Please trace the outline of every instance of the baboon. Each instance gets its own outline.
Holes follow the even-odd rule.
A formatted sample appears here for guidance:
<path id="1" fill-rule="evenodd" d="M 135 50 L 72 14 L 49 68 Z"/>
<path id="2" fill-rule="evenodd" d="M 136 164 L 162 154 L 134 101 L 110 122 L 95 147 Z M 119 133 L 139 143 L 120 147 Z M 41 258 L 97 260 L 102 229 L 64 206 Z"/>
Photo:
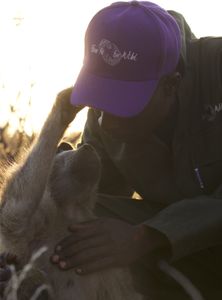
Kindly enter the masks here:
<path id="1" fill-rule="evenodd" d="M 32 276 L 28 273 L 18 297 L 19 300 L 27 300 L 31 298 L 32 288 L 44 284 L 44 279 L 51 285 L 54 300 L 138 300 L 143 298 L 134 291 L 129 270 L 123 268 L 106 270 L 89 275 L 79 276 L 73 269 L 63 272 L 49 262 L 49 258 L 58 242 L 68 234 L 67 228 L 70 224 L 94 219 L 95 217 L 92 212 L 96 199 L 96 189 L 100 174 L 100 160 L 94 149 L 89 145 L 84 145 L 77 150 L 70 150 L 57 153 L 57 147 L 68 125 L 75 117 L 77 110 L 69 102 L 71 88 L 60 93 L 35 143 L 19 163 L 12 165 L 5 174 L 5 183 L 1 188 L 0 217 L 0 252 L 11 252 L 17 256 L 20 270 L 28 263 L 33 252 L 45 245 L 48 249 L 35 263 L 34 267 L 38 276 Z M 49 295 L 42 295 L 39 299 L 51 299 Z M 4 299 L 8 299 L 6 294 Z"/>

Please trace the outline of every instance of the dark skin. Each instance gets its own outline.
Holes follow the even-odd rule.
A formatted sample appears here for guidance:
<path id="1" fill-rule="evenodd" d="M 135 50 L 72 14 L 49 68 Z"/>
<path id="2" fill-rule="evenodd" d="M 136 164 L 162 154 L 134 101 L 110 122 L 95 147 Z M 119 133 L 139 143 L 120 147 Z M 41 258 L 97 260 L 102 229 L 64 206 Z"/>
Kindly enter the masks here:
<path id="1" fill-rule="evenodd" d="M 69 229 L 71 234 L 61 241 L 55 248 L 55 253 L 51 258 L 53 263 L 57 264 L 61 270 L 68 270 L 74 268 L 78 274 L 89 274 L 106 268 L 127 266 L 141 258 L 143 258 L 149 251 L 150 257 L 150 265 L 154 265 L 157 258 L 154 254 L 157 248 L 159 253 L 164 253 L 165 257 L 169 256 L 169 252 L 168 242 L 165 236 L 155 230 L 143 225 L 134 226 L 120 220 L 105 218 L 96 219 L 98 220 L 71 226 Z"/>
<path id="2" fill-rule="evenodd" d="M 143 258 L 152 265 L 160 258 L 168 258 L 170 255 L 170 245 L 166 236 L 158 231 L 143 224 L 136 225 L 131 225 L 123 221 L 107 218 L 100 218 L 90 222 L 69 226 L 70 234 L 56 245 L 54 253 L 50 260 L 62 270 L 68 270 L 74 268 L 78 274 L 82 275 L 92 273 L 102 269 L 113 267 L 127 266 Z M 133 141 L 145 138 L 163 123 L 170 111 L 171 107 L 175 100 L 176 90 L 181 78 L 179 73 L 175 73 L 162 79 L 150 102 L 144 110 L 138 116 L 131 118 L 120 118 L 104 113 L 101 125 L 104 130 L 115 138 L 124 141 Z M 150 119 L 150 126 L 144 132 L 144 120 Z M 133 134 L 127 134 L 132 132 Z"/>
<path id="3" fill-rule="evenodd" d="M 103 113 L 101 124 L 101 128 L 114 139 L 122 141 L 130 142 L 134 142 L 146 139 L 157 129 L 162 126 L 164 126 L 164 122 L 171 110 L 171 108 L 175 101 L 176 90 L 181 79 L 180 73 L 176 72 L 171 75 L 166 76 L 161 79 L 157 88 L 154 94 L 147 105 L 144 110 L 137 115 L 133 117 L 127 118 L 123 118 L 112 115 L 107 113 Z M 149 126 L 146 125 L 148 124 L 147 120 L 149 120 Z"/>
<path id="4" fill-rule="evenodd" d="M 90 222 L 73 225 L 69 227 L 70 234 L 55 246 L 55 251 L 50 258 L 52 263 L 61 270 L 65 271 L 74 268 L 78 274 L 82 275 L 92 273 L 102 269 L 113 267 L 127 266 L 145 257 L 149 265 L 155 265 L 159 258 L 170 258 L 170 245 L 166 236 L 158 231 L 143 224 L 135 225 L 131 225 L 123 221 L 109 218 L 100 218 Z M 163 78 L 162 78 L 150 102 L 140 114 L 131 118 L 119 118 L 106 113 L 103 114 L 102 127 L 105 131 L 113 137 L 122 141 L 137 141 L 146 138 L 156 129 L 161 126 L 171 110 L 171 107 L 175 100 L 176 90 L 181 78 L 180 74 L 176 72 Z M 12 263 L 16 263 L 16 257 L 3 253 L 0 257 L 0 295 L 2 294 L 11 275 L 8 265 Z M 149 119 L 149 128 L 144 127 L 144 120 L 147 125 L 147 119 Z M 82 108 L 77 108 L 78 112 Z"/>

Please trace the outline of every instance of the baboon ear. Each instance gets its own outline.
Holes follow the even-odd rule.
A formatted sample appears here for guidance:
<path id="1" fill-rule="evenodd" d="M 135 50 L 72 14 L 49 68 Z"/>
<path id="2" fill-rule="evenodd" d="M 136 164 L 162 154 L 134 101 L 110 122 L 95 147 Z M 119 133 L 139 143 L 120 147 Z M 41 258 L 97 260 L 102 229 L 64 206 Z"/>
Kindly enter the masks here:
<path id="1" fill-rule="evenodd" d="M 57 152 L 57 154 L 64 151 L 73 150 L 73 147 L 71 143 L 66 142 L 62 142 L 58 145 L 57 150 L 56 154 Z"/>

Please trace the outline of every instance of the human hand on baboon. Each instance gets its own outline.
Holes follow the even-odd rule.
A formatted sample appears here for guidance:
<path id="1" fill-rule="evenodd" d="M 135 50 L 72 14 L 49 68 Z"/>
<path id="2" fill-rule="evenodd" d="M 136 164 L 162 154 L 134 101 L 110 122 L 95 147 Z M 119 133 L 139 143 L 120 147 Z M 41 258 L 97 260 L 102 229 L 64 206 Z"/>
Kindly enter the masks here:
<path id="1" fill-rule="evenodd" d="M 8 253 L 1 253 L 0 256 L 0 296 L 3 296 L 4 291 L 7 286 L 8 282 L 11 277 L 11 272 L 9 266 L 9 265 L 14 264 L 15 264 L 16 266 L 17 262 L 16 256 L 12 255 Z"/>
<path id="2" fill-rule="evenodd" d="M 60 269 L 67 270 L 75 267 L 77 273 L 82 274 L 91 273 L 105 268 L 126 266 L 131 264 L 146 255 L 165 246 L 166 241 L 158 231 L 142 224 L 134 226 L 120 220 L 105 218 L 99 218 L 99 219 L 84 223 L 74 225 L 69 228 L 72 233 L 60 242 L 55 248 L 55 253 L 52 257 L 52 262 L 56 263 Z"/>

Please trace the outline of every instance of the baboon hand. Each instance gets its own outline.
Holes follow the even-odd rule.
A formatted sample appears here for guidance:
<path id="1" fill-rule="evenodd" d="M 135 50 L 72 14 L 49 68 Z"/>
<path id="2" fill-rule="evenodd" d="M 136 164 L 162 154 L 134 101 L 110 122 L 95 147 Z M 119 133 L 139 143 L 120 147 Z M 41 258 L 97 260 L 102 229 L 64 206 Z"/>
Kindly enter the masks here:
<path id="1" fill-rule="evenodd" d="M 0 296 L 3 296 L 5 288 L 6 288 L 9 280 L 10 280 L 11 276 L 11 272 L 9 266 L 11 264 L 17 264 L 17 261 L 16 256 L 10 254 L 2 253 L 0 255 Z"/>
<path id="2" fill-rule="evenodd" d="M 62 119 L 62 123 L 67 124 L 68 124 L 74 119 L 76 115 L 83 107 L 79 107 L 75 106 L 70 103 L 70 99 L 73 87 L 69 87 L 69 88 L 63 90 L 59 92 L 56 98 L 56 108 L 60 110 L 61 115 Z"/>

